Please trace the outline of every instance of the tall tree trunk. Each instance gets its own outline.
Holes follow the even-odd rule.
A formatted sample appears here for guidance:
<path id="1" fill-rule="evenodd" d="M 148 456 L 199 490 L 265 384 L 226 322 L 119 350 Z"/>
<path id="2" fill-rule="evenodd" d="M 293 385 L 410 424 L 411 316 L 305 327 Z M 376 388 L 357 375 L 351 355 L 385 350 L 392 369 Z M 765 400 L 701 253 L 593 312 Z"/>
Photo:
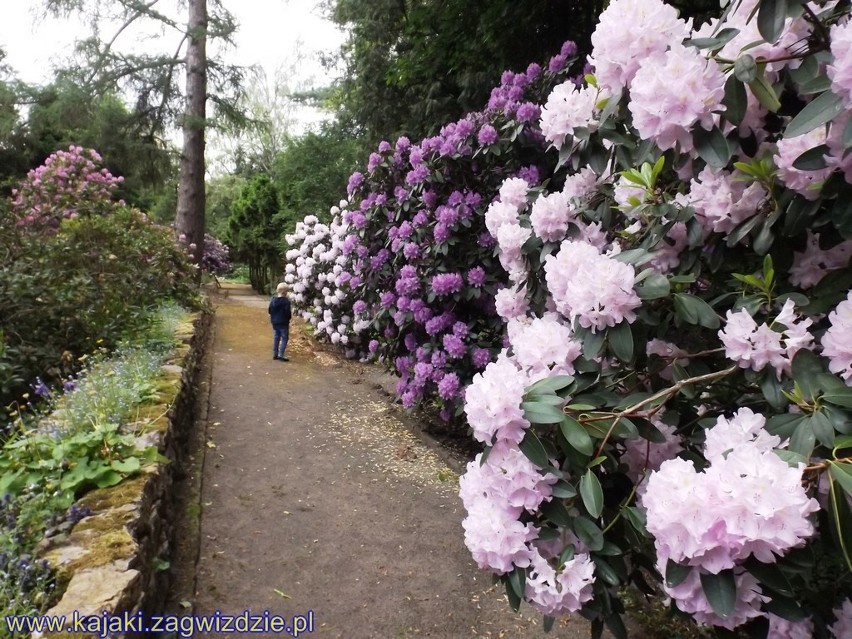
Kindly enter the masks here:
<path id="1" fill-rule="evenodd" d="M 175 225 L 177 233 L 183 235 L 187 244 L 196 246 L 192 256 L 195 263 L 201 265 L 205 224 L 205 142 L 207 79 L 206 41 L 207 35 L 207 9 L 206 0 L 189 0 L 188 44 L 186 56 L 186 108 L 183 123 L 183 147 L 180 163 L 178 198 Z"/>

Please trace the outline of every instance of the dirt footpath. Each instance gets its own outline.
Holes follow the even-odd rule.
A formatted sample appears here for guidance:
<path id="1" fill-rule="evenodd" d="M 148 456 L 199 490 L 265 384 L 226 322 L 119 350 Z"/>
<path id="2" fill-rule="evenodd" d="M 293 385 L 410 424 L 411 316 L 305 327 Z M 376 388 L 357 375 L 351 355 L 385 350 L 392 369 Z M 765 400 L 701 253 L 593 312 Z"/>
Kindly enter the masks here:
<path id="1" fill-rule="evenodd" d="M 493 586 L 489 575 L 477 569 L 463 543 L 462 508 L 457 495 L 457 476 L 432 449 L 409 431 L 397 410 L 365 373 L 366 367 L 316 349 L 297 321 L 293 323 L 288 362 L 273 361 L 265 298 L 233 294 L 218 301 L 212 378 L 201 492 L 200 546 L 193 604 L 195 614 L 268 612 L 312 621 L 314 632 L 300 636 L 339 638 L 589 637 L 588 624 L 581 619 L 559 622 L 548 636 L 541 629 L 541 616 L 527 606 L 519 616 L 510 611 L 500 588 Z"/>

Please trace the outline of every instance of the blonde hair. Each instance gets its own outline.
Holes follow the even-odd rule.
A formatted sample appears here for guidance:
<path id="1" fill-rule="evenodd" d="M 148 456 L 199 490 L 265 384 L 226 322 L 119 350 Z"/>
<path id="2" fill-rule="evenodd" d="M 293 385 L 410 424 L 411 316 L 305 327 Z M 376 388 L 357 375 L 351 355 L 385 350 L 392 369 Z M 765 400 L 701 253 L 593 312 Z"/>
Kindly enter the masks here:
<path id="1" fill-rule="evenodd" d="M 278 294 L 279 295 L 283 295 L 287 293 L 288 292 L 288 288 L 286 284 L 282 282 L 277 285 L 276 290 Z"/>

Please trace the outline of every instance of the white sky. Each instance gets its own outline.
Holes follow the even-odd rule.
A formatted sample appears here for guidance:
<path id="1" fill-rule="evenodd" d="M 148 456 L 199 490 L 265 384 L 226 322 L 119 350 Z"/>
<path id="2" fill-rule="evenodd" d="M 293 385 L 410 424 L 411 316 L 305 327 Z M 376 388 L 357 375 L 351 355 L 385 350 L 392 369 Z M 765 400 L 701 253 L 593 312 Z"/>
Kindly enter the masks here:
<path id="1" fill-rule="evenodd" d="M 299 52 L 307 59 L 301 76 L 308 77 L 322 74 L 317 64 L 310 64 L 319 51 L 335 51 L 344 37 L 331 22 L 323 20 L 314 0 L 222 0 L 223 4 L 236 18 L 240 25 L 236 38 L 236 48 L 226 52 L 226 60 L 234 65 L 263 65 L 269 76 L 273 76 L 275 69 L 296 57 L 296 48 L 301 44 Z M 41 84 L 50 81 L 53 64 L 70 52 L 76 39 L 88 35 L 88 28 L 78 19 L 74 18 L 69 21 L 52 19 L 37 20 L 36 15 L 43 5 L 42 0 L 4 0 L 0 15 L 0 44 L 7 52 L 6 63 L 11 66 L 16 76 L 25 82 Z M 165 47 L 173 47 L 174 37 L 170 33 L 165 41 Z M 108 29 L 104 29 L 104 37 L 111 35 Z M 318 84 L 325 84 L 319 76 Z"/>

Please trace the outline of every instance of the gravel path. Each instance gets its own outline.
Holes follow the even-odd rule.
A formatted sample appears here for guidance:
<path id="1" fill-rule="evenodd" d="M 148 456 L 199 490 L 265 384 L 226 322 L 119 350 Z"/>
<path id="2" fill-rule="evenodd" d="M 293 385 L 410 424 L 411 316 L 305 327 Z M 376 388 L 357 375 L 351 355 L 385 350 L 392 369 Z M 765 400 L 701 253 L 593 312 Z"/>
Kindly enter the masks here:
<path id="1" fill-rule="evenodd" d="M 200 549 L 193 604 L 196 614 L 268 612 L 289 617 L 303 615 L 314 624 L 312 636 L 334 638 L 589 637 L 588 624 L 581 619 L 559 622 L 548 636 L 541 631 L 541 616 L 526 607 L 519 616 L 511 612 L 500 589 L 492 586 L 490 576 L 476 568 L 463 544 L 462 509 L 457 494 L 457 473 L 405 425 L 408 420 L 374 384 L 371 368 L 342 360 L 316 348 L 298 323 L 293 324 L 288 363 L 272 360 L 265 298 L 233 293 L 218 303 L 201 501 Z"/>

